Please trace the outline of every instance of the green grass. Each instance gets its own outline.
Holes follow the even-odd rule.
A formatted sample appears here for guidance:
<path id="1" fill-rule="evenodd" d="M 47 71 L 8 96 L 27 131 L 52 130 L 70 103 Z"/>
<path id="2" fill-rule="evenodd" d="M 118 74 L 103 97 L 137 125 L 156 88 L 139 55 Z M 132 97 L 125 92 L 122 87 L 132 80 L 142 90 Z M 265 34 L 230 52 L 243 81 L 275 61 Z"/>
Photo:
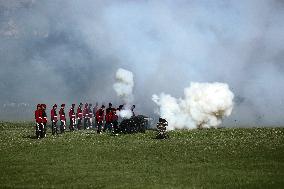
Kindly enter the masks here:
<path id="1" fill-rule="evenodd" d="M 144 134 L 112 136 L 105 134 L 99 135 L 91 131 L 70 132 L 54 137 L 50 135 L 50 129 L 47 138 L 39 140 L 33 138 L 33 123 L 8 123 L 0 122 L 0 188 L 135 188 L 284 188 L 284 128 L 223 129 L 210 129 L 186 131 L 174 131 L 169 133 L 171 139 L 163 140 L 155 140 L 155 131 L 148 131 Z"/>

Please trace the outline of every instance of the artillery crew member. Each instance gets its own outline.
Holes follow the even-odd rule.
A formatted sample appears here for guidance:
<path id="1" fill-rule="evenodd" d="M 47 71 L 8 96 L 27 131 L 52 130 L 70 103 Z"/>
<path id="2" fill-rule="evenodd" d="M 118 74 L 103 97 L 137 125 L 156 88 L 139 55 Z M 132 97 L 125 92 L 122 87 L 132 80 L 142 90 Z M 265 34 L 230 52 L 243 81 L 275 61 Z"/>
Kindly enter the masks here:
<path id="1" fill-rule="evenodd" d="M 104 110 L 105 106 L 103 104 L 99 110 L 97 110 L 96 115 L 97 132 L 97 133 L 101 134 L 102 126 L 103 128 L 104 114 Z"/>
<path id="2" fill-rule="evenodd" d="M 112 121 L 113 117 L 112 119 L 113 115 L 112 108 L 112 103 L 109 103 L 109 107 L 106 109 L 105 120 L 105 126 L 103 130 L 104 132 L 108 129 L 110 132 L 112 129 Z"/>
<path id="3" fill-rule="evenodd" d="M 75 108 L 75 104 L 72 104 L 71 109 L 70 107 L 69 114 L 70 122 L 69 129 L 70 131 L 74 131 L 76 122 L 76 116 L 74 108 Z"/>
<path id="4" fill-rule="evenodd" d="M 159 118 L 159 123 L 157 123 L 157 127 L 158 131 L 156 138 L 159 139 L 164 139 L 169 138 L 168 134 L 166 132 L 166 127 L 168 126 L 168 122 L 165 120 L 167 119 Z"/>
<path id="5" fill-rule="evenodd" d="M 61 133 L 64 133 L 66 125 L 66 119 L 64 110 L 65 106 L 65 104 L 63 104 L 62 103 L 61 108 L 59 112 L 61 125 L 60 123 L 60 129 Z"/>
<path id="6" fill-rule="evenodd" d="M 42 104 L 41 107 L 42 105 L 42 120 L 43 128 L 42 133 L 43 131 L 43 136 L 46 137 L 46 133 L 47 127 L 46 129 L 47 121 L 47 115 L 45 109 L 46 111 L 46 104 Z"/>
<path id="7" fill-rule="evenodd" d="M 112 110 L 112 121 L 113 129 L 113 133 L 117 134 L 119 130 L 118 125 L 118 114 L 116 113 L 118 113 L 117 109 L 113 108 L 112 108 L 111 112 Z"/>
<path id="8" fill-rule="evenodd" d="M 96 115 L 95 115 L 98 109 L 99 109 L 98 103 L 97 101 L 93 108 L 93 113 L 94 117 L 93 121 L 95 129 L 97 127 L 95 117 L 96 119 Z"/>
<path id="9" fill-rule="evenodd" d="M 77 129 L 80 130 L 81 128 L 83 116 L 82 107 L 82 105 L 84 104 L 80 103 L 77 109 L 77 116 L 76 114 L 77 118 L 77 122 L 78 120 L 77 125 Z"/>
<path id="10" fill-rule="evenodd" d="M 58 134 L 57 123 L 58 120 L 57 115 L 56 108 L 57 110 L 57 104 L 54 104 L 52 109 L 51 111 L 51 115 L 52 129 L 52 135 L 56 134 L 54 133 Z"/>
<path id="11" fill-rule="evenodd" d="M 41 136 L 42 138 L 42 131 L 43 127 L 42 120 L 42 113 L 41 106 L 39 103 L 37 106 L 37 111 L 36 109 L 35 114 L 36 128 L 35 126 L 36 132 L 36 136 L 38 140 Z"/>
<path id="12" fill-rule="evenodd" d="M 89 120 L 89 125 L 88 126 L 90 130 L 93 126 L 93 114 L 94 116 L 92 108 L 92 104 L 89 104 L 88 108 Z"/>
<path id="13" fill-rule="evenodd" d="M 88 129 L 89 121 L 89 114 L 88 103 L 86 103 L 83 111 L 84 123 L 84 129 Z"/>

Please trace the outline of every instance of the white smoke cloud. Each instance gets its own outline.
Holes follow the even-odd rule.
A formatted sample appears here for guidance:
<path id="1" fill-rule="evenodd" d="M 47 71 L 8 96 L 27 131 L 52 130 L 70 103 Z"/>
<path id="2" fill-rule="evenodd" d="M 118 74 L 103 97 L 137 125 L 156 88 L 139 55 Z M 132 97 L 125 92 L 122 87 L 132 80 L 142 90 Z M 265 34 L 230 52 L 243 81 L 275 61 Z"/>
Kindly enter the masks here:
<path id="1" fill-rule="evenodd" d="M 116 92 L 118 97 L 120 97 L 124 104 L 124 109 L 119 112 L 120 117 L 125 118 L 129 118 L 132 116 L 132 112 L 130 109 L 131 103 L 132 103 L 134 99 L 133 94 L 134 81 L 133 77 L 133 73 L 127 70 L 120 68 L 119 68 L 116 73 L 116 78 L 115 76 L 116 81 L 113 87 Z"/>
<path id="2" fill-rule="evenodd" d="M 284 0 L 268 0 L 189 1 L 164 0 L 150 1 L 119 1 L 115 0 L 103 1 L 86 0 L 82 1 L 62 0 L 58 3 L 51 1 L 25 0 L 0 0 L 0 104 L 4 104 L 25 102 L 31 104 L 30 111 L 34 111 L 35 105 L 40 102 L 48 104 L 82 102 L 109 102 L 118 103 L 115 99 L 116 95 L 112 87 L 115 79 L 112 74 L 120 67 L 130 69 L 135 75 L 135 102 L 140 113 L 151 116 L 155 105 L 151 99 L 152 94 L 158 94 L 163 91 L 177 97 L 181 97 L 188 81 L 209 82 L 218 81 L 228 83 L 235 95 L 235 106 L 232 115 L 223 122 L 225 127 L 246 126 L 252 127 L 259 126 L 283 126 L 284 78 L 284 21 Z M 13 119 L 20 116 L 21 112 L 13 115 L 6 111 L 0 114 L 0 119 Z M 22 114 L 27 119 L 33 119 L 33 114 Z"/>
<path id="3" fill-rule="evenodd" d="M 118 115 L 122 118 L 128 119 L 132 117 L 132 115 L 133 115 L 131 110 L 128 108 L 126 109 L 124 109 L 118 112 L 120 113 Z"/>
<path id="4" fill-rule="evenodd" d="M 119 68 L 116 73 L 116 82 L 113 86 L 113 87 L 117 94 L 123 101 L 123 102 L 128 104 L 132 102 L 133 102 L 133 88 L 134 86 L 133 73 L 127 70 L 120 68 Z"/>
<path id="5" fill-rule="evenodd" d="M 159 96 L 155 94 L 152 96 L 152 100 L 159 106 L 159 115 L 163 118 L 167 119 L 169 125 L 168 130 L 178 129 L 184 129 L 182 128 L 192 129 L 200 127 L 204 128 L 215 127 L 221 124 L 223 118 L 228 116 L 231 114 L 233 107 L 233 102 L 234 94 L 230 90 L 228 85 L 224 83 L 200 83 L 192 82 L 190 87 L 184 89 L 184 99 L 177 99 L 167 94 L 161 93 Z"/>

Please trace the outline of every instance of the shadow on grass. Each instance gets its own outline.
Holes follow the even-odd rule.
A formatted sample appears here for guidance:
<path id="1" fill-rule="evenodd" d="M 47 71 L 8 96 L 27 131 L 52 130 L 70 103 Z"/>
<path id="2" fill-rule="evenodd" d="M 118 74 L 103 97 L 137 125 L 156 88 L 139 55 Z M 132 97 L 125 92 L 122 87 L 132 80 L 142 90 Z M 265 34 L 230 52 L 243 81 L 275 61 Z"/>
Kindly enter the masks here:
<path id="1" fill-rule="evenodd" d="M 85 132 L 86 135 L 92 134 L 99 135 L 97 132 L 98 131 L 93 131 L 95 132 Z"/>
<path id="2" fill-rule="evenodd" d="M 36 139 L 37 139 L 36 135 L 25 135 L 21 138 L 23 138 Z"/>
<path id="3" fill-rule="evenodd" d="M 150 138 L 153 138 L 151 139 L 162 140 L 166 140 L 170 138 L 168 134 L 163 135 L 159 135 L 159 134 Z"/>
<path id="4" fill-rule="evenodd" d="M 38 139 L 36 135 L 34 134 L 30 134 L 28 135 L 23 135 L 22 138 L 29 139 Z M 64 135 L 64 133 L 62 134 L 60 133 L 53 135 L 52 134 L 47 132 L 47 134 L 46 132 L 47 136 L 40 139 L 52 137 L 54 137 L 62 135 Z"/>

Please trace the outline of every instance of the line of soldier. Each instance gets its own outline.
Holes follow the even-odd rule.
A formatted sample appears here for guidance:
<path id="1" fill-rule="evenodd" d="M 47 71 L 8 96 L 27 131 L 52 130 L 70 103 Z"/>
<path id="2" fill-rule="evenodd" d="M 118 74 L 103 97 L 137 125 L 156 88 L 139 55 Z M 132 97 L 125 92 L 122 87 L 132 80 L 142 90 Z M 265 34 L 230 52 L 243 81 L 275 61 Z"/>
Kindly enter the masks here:
<path id="1" fill-rule="evenodd" d="M 80 130 L 82 129 L 82 123 L 84 129 L 91 129 L 94 125 L 97 129 L 97 133 L 101 134 L 102 132 L 107 130 L 116 134 L 118 130 L 118 111 L 123 110 L 123 105 L 121 105 L 117 108 L 113 108 L 111 102 L 105 112 L 105 106 L 103 105 L 99 108 L 97 103 L 92 110 L 92 104 L 85 103 L 84 109 L 82 108 L 83 104 L 80 103 L 75 114 L 75 104 L 72 105 L 69 111 L 69 117 L 70 121 L 69 128 L 70 131 L 74 131 L 75 129 Z M 46 111 L 46 104 L 38 104 L 35 112 L 36 130 L 36 134 L 37 138 L 42 138 L 46 136 L 46 126 L 48 121 Z M 54 104 L 50 112 L 51 116 L 51 121 L 52 135 L 58 134 L 58 130 L 57 123 L 60 119 L 60 133 L 64 133 L 66 127 L 66 123 L 65 104 L 61 104 L 61 107 L 59 111 L 59 120 L 57 113 L 57 104 Z M 135 116 L 134 111 L 135 105 L 133 105 L 131 109 L 134 117 Z M 95 117 L 95 126 L 93 123 Z"/>

